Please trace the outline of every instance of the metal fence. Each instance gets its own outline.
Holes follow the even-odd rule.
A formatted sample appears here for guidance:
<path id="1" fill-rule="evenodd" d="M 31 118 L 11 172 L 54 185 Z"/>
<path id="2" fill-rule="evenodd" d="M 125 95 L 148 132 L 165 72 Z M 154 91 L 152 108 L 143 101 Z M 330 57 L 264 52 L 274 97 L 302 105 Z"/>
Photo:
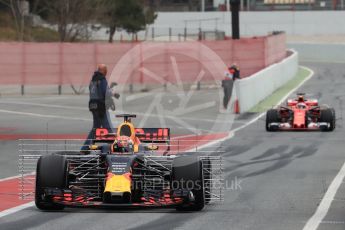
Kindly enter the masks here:
<path id="1" fill-rule="evenodd" d="M 272 10 L 344 10 L 344 0 L 240 0 L 240 9 L 243 11 L 249 11 Z M 213 0 L 213 6 L 209 5 L 203 10 L 202 7 L 195 7 L 189 10 L 187 2 L 185 7 L 181 6 L 181 4 L 173 4 L 171 0 L 168 8 L 164 5 L 157 9 L 160 11 L 186 11 L 190 10 L 194 11 L 226 11 L 230 9 L 230 0 Z"/>
<path id="2" fill-rule="evenodd" d="M 120 84 L 162 84 L 167 83 L 174 84 L 178 81 L 185 83 L 195 83 L 196 80 L 204 82 L 222 79 L 226 66 L 235 62 L 241 67 L 241 76 L 246 77 L 286 57 L 285 33 L 263 37 L 251 38 L 244 38 L 239 40 L 197 41 L 147 42 L 117 43 L 113 44 L 99 43 L 13 43 L 0 42 L 0 67 L 1 71 L 0 84 L 5 85 L 77 85 L 87 86 L 97 63 L 106 63 L 110 71 L 110 81 L 114 81 Z M 176 68 L 179 72 L 179 79 L 176 78 Z M 204 72 L 201 79 L 198 79 L 200 72 Z M 155 78 L 149 73 L 154 73 Z"/>

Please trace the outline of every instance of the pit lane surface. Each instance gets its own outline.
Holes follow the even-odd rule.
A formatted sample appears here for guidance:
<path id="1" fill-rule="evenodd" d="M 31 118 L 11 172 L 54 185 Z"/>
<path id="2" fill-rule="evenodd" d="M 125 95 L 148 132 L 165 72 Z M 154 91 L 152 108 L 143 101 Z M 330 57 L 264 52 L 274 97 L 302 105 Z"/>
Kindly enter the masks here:
<path id="1" fill-rule="evenodd" d="M 119 210 L 67 209 L 63 212 L 40 212 L 34 206 L 0 219 L 1 229 L 163 229 L 251 229 L 294 230 L 303 228 L 315 211 L 333 179 L 337 174 L 345 161 L 343 121 L 338 119 L 336 131 L 329 133 L 313 132 L 309 133 L 301 132 L 267 133 L 264 129 L 264 119 L 261 119 L 237 132 L 233 138 L 224 142 L 225 177 L 227 182 L 227 188 L 225 192 L 225 203 L 215 206 L 209 206 L 201 212 L 195 213 L 179 213 L 169 209 L 131 210 Z M 344 97 L 345 71 L 341 64 L 324 64 L 302 63 L 315 71 L 315 76 L 303 85 L 299 91 L 310 93 L 319 98 L 321 103 L 326 103 L 334 107 L 337 113 L 337 117 L 341 118 L 344 112 L 343 103 Z M 318 229 L 344 229 L 344 195 L 345 186 L 341 185 L 332 203 L 330 210 Z M 15 154 L 11 148 L 12 144 L 5 143 L 6 151 L 1 150 L 1 176 L 9 171 L 13 176 L 14 170 L 4 166 L 10 160 L 14 160 L 11 153 Z M 237 123 L 241 124 L 250 120 L 251 116 L 247 117 L 238 117 Z M 201 127 L 206 123 L 199 121 Z M 89 123 L 85 129 L 89 129 Z"/>

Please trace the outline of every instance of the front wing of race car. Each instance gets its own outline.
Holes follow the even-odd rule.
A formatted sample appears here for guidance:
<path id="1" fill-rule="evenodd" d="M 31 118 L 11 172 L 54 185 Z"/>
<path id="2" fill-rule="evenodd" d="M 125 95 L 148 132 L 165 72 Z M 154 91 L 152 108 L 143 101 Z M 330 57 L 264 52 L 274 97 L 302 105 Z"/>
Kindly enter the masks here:
<path id="1" fill-rule="evenodd" d="M 46 195 L 50 196 L 52 200 L 48 201 L 58 204 L 61 204 L 68 207 L 86 207 L 84 208 L 93 207 L 167 207 L 179 205 L 183 202 L 182 198 L 179 196 L 173 196 L 168 192 L 159 198 L 152 196 L 146 198 L 142 197 L 140 201 L 127 203 L 107 203 L 99 200 L 95 200 L 94 196 L 86 191 L 82 191 L 79 189 L 70 189 L 60 190 L 55 188 L 51 188 L 46 190 Z"/>
<path id="2" fill-rule="evenodd" d="M 273 131 L 318 131 L 327 130 L 329 129 L 331 125 L 330 123 L 322 122 L 314 123 L 310 123 L 304 127 L 295 127 L 289 123 L 273 122 L 268 124 L 268 128 Z"/>
<path id="3" fill-rule="evenodd" d="M 173 207 L 181 204 L 185 201 L 181 197 L 177 196 L 176 197 L 172 196 L 168 193 L 163 196 L 159 198 L 152 196 L 146 198 L 142 197 L 140 201 L 128 203 L 108 203 L 101 201 L 95 201 L 93 197 L 87 195 L 87 193 L 77 193 L 71 190 L 51 190 L 52 202 L 57 204 L 61 204 L 67 207 L 73 207 L 88 208 L 97 207 L 101 208 L 106 207 L 136 207 L 140 208 L 147 207 Z"/>

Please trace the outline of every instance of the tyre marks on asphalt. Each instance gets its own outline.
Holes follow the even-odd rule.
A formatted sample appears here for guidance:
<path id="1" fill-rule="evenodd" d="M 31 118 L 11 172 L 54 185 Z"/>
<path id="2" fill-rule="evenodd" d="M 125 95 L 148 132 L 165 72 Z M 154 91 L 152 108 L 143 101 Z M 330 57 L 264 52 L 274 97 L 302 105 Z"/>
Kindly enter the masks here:
<path id="1" fill-rule="evenodd" d="M 290 147 L 287 145 L 279 145 L 279 146 L 271 148 L 267 150 L 258 156 L 252 158 L 250 159 L 254 161 L 268 158 L 276 154 L 287 150 Z"/>
<path id="2" fill-rule="evenodd" d="M 223 154 L 222 155 L 223 158 L 227 158 L 237 156 L 247 152 L 251 150 L 264 141 L 255 139 L 249 141 L 245 144 L 236 144 L 229 146 L 227 146 L 222 149 L 225 153 Z"/>
<path id="3" fill-rule="evenodd" d="M 319 143 L 313 143 L 307 146 L 296 146 L 289 150 L 291 148 L 287 145 L 281 145 L 274 147 L 268 149 L 261 154 L 250 159 L 242 161 L 236 164 L 228 164 L 229 166 L 224 168 L 224 172 L 228 175 L 227 179 L 229 179 L 233 173 L 237 170 L 242 170 L 250 166 L 251 169 L 256 168 L 251 171 L 247 169 L 247 173 L 242 175 L 243 179 L 244 178 L 256 176 L 275 171 L 286 166 L 295 160 L 301 158 L 311 156 L 317 152 Z"/>

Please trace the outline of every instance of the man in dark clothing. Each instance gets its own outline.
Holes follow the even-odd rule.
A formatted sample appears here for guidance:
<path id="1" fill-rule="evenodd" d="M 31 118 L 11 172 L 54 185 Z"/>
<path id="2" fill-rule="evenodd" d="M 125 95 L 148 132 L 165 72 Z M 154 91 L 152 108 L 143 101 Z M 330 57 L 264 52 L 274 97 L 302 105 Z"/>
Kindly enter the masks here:
<path id="1" fill-rule="evenodd" d="M 228 69 L 233 71 L 233 80 L 235 81 L 236 79 L 240 79 L 240 70 L 237 64 L 235 63 Z"/>
<path id="2" fill-rule="evenodd" d="M 232 66 L 228 68 L 228 69 L 225 73 L 225 77 L 223 81 L 222 79 L 222 86 L 224 91 L 223 104 L 223 108 L 226 110 L 228 106 L 229 101 L 232 94 L 233 86 L 233 84 L 236 79 L 240 79 L 240 72 L 238 66 L 235 64 L 232 65 Z"/>
<path id="3" fill-rule="evenodd" d="M 115 105 L 112 98 L 112 93 L 108 85 L 107 81 L 105 77 L 107 73 L 107 67 L 103 64 L 99 64 L 97 70 L 93 75 L 89 85 L 90 96 L 89 103 L 89 109 L 93 116 L 93 126 L 87 138 L 87 139 L 83 145 L 82 150 L 88 150 L 89 146 L 91 143 L 91 139 L 94 139 L 94 133 L 96 128 L 105 128 L 112 132 L 112 127 L 110 118 L 107 110 L 110 108 L 115 112 Z M 118 98 L 120 94 L 114 94 L 115 97 Z"/>

